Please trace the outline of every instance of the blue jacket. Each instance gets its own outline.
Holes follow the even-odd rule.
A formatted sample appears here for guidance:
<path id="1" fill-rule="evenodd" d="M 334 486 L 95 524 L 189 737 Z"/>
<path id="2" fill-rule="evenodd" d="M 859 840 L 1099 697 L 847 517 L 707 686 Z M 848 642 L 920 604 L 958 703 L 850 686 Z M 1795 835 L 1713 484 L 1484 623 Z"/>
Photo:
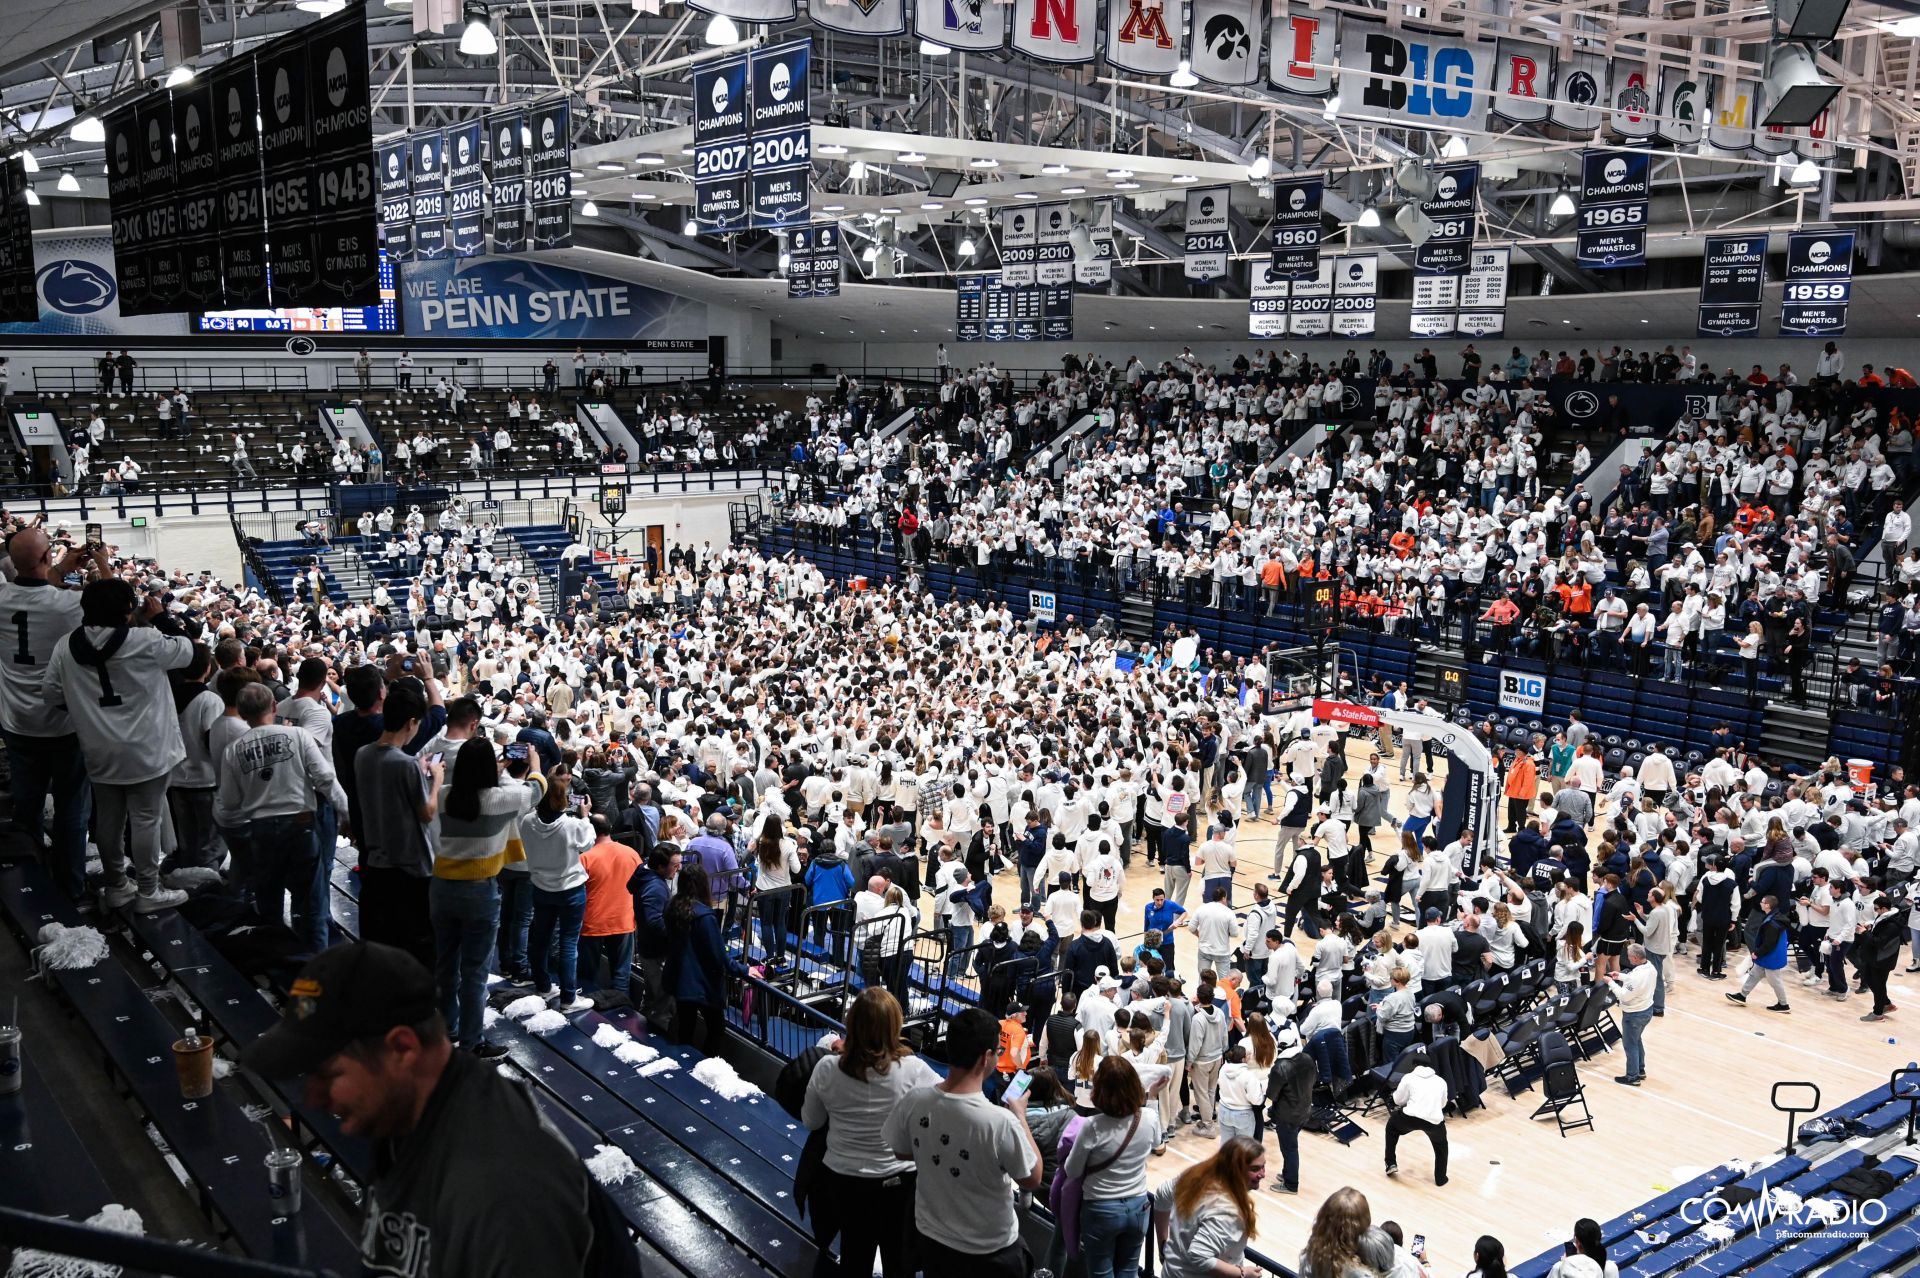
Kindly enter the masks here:
<path id="1" fill-rule="evenodd" d="M 1762 969 L 1773 970 L 1783 969 L 1787 963 L 1790 931 L 1777 911 L 1770 915 L 1756 913 L 1762 921 L 1754 928 L 1753 949 L 1755 963 Z"/>
<path id="2" fill-rule="evenodd" d="M 853 889 L 853 876 L 845 862 L 836 856 L 828 854 L 812 861 L 805 874 L 805 880 L 814 906 L 830 904 L 850 899 Z"/>
<path id="3" fill-rule="evenodd" d="M 1031 828 L 1019 841 L 1018 852 L 1020 866 L 1030 869 L 1037 867 L 1045 857 L 1050 837 L 1050 829 L 1043 824 Z"/>
<path id="4" fill-rule="evenodd" d="M 636 926 L 636 952 L 641 957 L 652 959 L 666 959 L 669 947 L 664 915 L 671 898 L 671 889 L 668 883 L 643 863 L 629 880 L 628 887 L 634 898 Z"/>
<path id="5" fill-rule="evenodd" d="M 725 1003 L 725 957 L 718 914 L 710 907 L 695 903 L 690 933 L 670 945 L 665 964 L 665 977 L 668 988 L 676 999 L 686 1002 L 717 1006 Z"/>

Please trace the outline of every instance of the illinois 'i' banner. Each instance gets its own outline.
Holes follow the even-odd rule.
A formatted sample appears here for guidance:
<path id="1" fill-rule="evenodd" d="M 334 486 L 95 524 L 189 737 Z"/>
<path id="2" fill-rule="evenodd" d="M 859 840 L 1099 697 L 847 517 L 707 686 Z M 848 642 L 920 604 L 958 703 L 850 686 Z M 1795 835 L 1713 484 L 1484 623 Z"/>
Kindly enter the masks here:
<path id="1" fill-rule="evenodd" d="M 1696 335 L 1701 337 L 1754 336 L 1760 332 L 1768 236 L 1763 234 L 1705 236 Z"/>
<path id="2" fill-rule="evenodd" d="M 1582 266 L 1605 270 L 1646 264 L 1646 236 L 1649 217 L 1649 154 L 1643 151 L 1631 152 L 1584 151 L 1581 155 L 1582 178 L 1576 237 L 1576 262 Z"/>
<path id="3" fill-rule="evenodd" d="M 1322 225 L 1323 178 L 1274 182 L 1275 210 L 1271 226 L 1271 266 L 1280 273 L 1292 278 L 1316 273 Z"/>
<path id="4" fill-rule="evenodd" d="M 1230 187 L 1190 188 L 1185 196 L 1184 275 L 1190 280 L 1207 281 L 1227 275 L 1230 252 Z"/>
<path id="5" fill-rule="evenodd" d="M 1812 337 L 1831 337 L 1845 334 L 1850 300 L 1854 231 L 1807 231 L 1789 233 L 1780 325 L 1781 336 Z"/>

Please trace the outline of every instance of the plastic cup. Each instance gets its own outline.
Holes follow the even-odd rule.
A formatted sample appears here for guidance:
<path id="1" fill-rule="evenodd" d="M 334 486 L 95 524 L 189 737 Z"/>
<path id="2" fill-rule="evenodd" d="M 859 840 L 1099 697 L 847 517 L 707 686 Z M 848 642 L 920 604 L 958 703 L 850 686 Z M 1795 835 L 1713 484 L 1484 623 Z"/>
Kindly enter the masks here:
<path id="1" fill-rule="evenodd" d="M 180 1039 L 173 1042 L 173 1051 L 182 1098 L 190 1099 L 204 1098 L 211 1094 L 213 1087 L 213 1041 L 211 1037 L 203 1036 L 196 1040 Z"/>

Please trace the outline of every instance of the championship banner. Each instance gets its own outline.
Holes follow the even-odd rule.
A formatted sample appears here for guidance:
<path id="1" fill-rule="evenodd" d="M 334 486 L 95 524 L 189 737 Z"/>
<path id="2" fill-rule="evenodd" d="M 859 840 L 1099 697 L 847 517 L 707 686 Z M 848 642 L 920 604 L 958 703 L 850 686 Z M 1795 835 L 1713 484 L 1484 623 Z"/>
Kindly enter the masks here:
<path id="1" fill-rule="evenodd" d="M 748 171 L 749 101 L 748 60 L 744 55 L 697 66 L 693 72 L 693 127 L 695 199 L 692 217 L 702 234 L 724 234 L 744 228 L 747 212 L 746 175 Z"/>
<path id="2" fill-rule="evenodd" d="M 1275 208 L 1271 231 L 1271 264 L 1275 271 L 1289 277 L 1309 276 L 1316 271 L 1322 232 L 1323 179 L 1316 178 L 1294 181 L 1275 181 L 1274 186 Z"/>
<path id="3" fill-rule="evenodd" d="M 1073 269 L 1073 282 L 1078 286 L 1086 288 L 1104 288 L 1111 283 L 1116 250 L 1112 227 L 1112 201 L 1101 201 L 1096 205 L 1093 223 L 1090 231 L 1094 252 L 1090 259 L 1075 259 Z"/>
<path id="4" fill-rule="evenodd" d="M 1504 333 L 1511 248 L 1506 246 L 1473 248 L 1471 270 L 1460 280 L 1459 309 L 1456 330 L 1460 335 L 1475 338 L 1498 337 Z"/>
<path id="5" fill-rule="evenodd" d="M 316 274 L 312 289 L 299 293 L 294 304 L 318 307 L 376 306 L 381 302 L 378 203 L 372 139 L 368 49 L 365 11 L 357 6 L 307 32 L 310 143 L 313 156 L 312 202 L 305 222 L 312 240 Z"/>
<path id="6" fill-rule="evenodd" d="M 0 162 L 0 323 L 35 323 L 40 317 L 30 212 L 27 201 L 28 179 L 22 159 L 10 157 Z"/>
<path id="7" fill-rule="evenodd" d="M 951 49 L 972 52 L 991 52 L 1000 50 L 1006 43 L 1008 18 L 1013 6 L 992 0 L 919 0 L 914 6 L 916 33 L 919 38 Z"/>
<path id="8" fill-rule="evenodd" d="M 1759 93 L 1758 83 L 1750 80 L 1718 79 L 1706 128 L 1707 144 L 1718 150 L 1743 153 L 1754 146 L 1753 126 Z"/>
<path id="9" fill-rule="evenodd" d="M 1099 21 L 1098 0 L 1014 0 L 1012 7 L 1012 43 L 1015 50 L 1041 61 L 1064 64 L 1087 64 L 1094 60 Z"/>
<path id="10" fill-rule="evenodd" d="M 410 138 L 413 241 L 415 260 L 431 261 L 446 256 L 450 250 L 447 219 L 447 202 L 445 188 L 445 134 L 439 130 L 414 133 Z"/>
<path id="11" fill-rule="evenodd" d="M 531 231 L 528 209 L 528 181 L 526 173 L 526 141 L 531 135 L 525 111 L 509 110 L 489 114 L 485 119 L 488 142 L 485 172 L 487 183 L 493 251 L 500 253 L 524 252 L 529 242 Z"/>
<path id="12" fill-rule="evenodd" d="M 1605 269 L 1645 265 L 1649 203 L 1649 153 L 1585 151 L 1581 153 L 1582 178 L 1577 227 L 1576 262 L 1583 267 Z"/>
<path id="13" fill-rule="evenodd" d="M 1290 282 L 1288 309 L 1288 334 L 1297 337 L 1326 337 L 1332 333 L 1333 258 L 1318 261 L 1315 271 L 1310 276 L 1293 278 Z"/>
<path id="14" fill-rule="evenodd" d="M 1231 251 L 1229 187 L 1190 188 L 1185 199 L 1184 274 L 1188 280 L 1206 281 L 1225 276 Z"/>
<path id="15" fill-rule="evenodd" d="M 181 291 L 182 310 L 199 311 L 218 309 L 222 303 L 219 238 L 219 177 L 211 82 L 202 81 L 174 93 L 172 129 L 175 143 L 175 179 L 176 223 L 180 231 Z"/>
<path id="16" fill-rule="evenodd" d="M 1336 53 L 1337 15 L 1331 10 L 1313 11 L 1306 4 L 1274 3 L 1269 22 L 1268 42 L 1269 56 L 1267 79 L 1272 88 L 1300 97 L 1325 98 L 1333 92 Z"/>
<path id="17" fill-rule="evenodd" d="M 756 229 L 779 229 L 806 221 L 810 215 L 811 139 L 809 72 L 813 44 L 807 39 L 752 51 L 750 58 L 751 107 L 749 173 L 749 224 Z"/>
<path id="18" fill-rule="evenodd" d="M 175 193 L 176 171 L 172 133 L 172 108 L 169 94 L 164 91 L 143 97 L 136 105 L 137 157 L 139 172 L 151 311 L 178 310 L 183 281 L 178 210 Z"/>
<path id="19" fill-rule="evenodd" d="M 788 284 L 788 298 L 801 299 L 811 296 L 811 278 L 814 249 L 814 227 L 808 226 L 794 229 L 789 235 L 787 241 L 785 272 Z"/>
<path id="20" fill-rule="evenodd" d="M 446 152 L 443 158 L 448 180 L 447 211 L 448 235 L 452 253 L 457 256 L 473 256 L 484 252 L 486 247 L 485 214 L 485 191 L 482 156 L 483 123 L 476 122 L 446 130 Z"/>
<path id="21" fill-rule="evenodd" d="M 383 244 L 391 261 L 400 262 L 412 261 L 411 140 L 405 137 L 379 145 L 376 158 L 379 180 L 379 190 Z"/>
<path id="22" fill-rule="evenodd" d="M 1049 287 L 1072 284 L 1075 278 L 1073 249 L 1071 244 L 1072 212 L 1068 204 L 1042 205 L 1035 210 L 1037 223 L 1036 234 L 1035 282 Z"/>
<path id="23" fill-rule="evenodd" d="M 790 298 L 837 296 L 840 290 L 841 261 L 839 228 L 837 223 L 825 222 L 795 228 L 789 235 L 787 274 Z"/>
<path id="24" fill-rule="evenodd" d="M 1755 336 L 1759 334 L 1768 241 L 1766 234 L 1706 236 L 1696 333 L 1699 337 Z"/>
<path id="25" fill-rule="evenodd" d="M 263 47 L 255 56 L 264 127 L 260 144 L 265 175 L 264 205 L 267 222 L 272 303 L 276 307 L 304 306 L 319 286 L 319 266 L 312 226 L 314 151 L 311 127 L 308 50 L 304 38 L 289 37 Z"/>
<path id="26" fill-rule="evenodd" d="M 1071 287 L 1007 286 L 997 273 L 964 273 L 956 276 L 956 339 L 961 342 L 1060 341 L 1073 339 L 1073 291 Z"/>
<path id="27" fill-rule="evenodd" d="M 1039 210 L 1022 207 L 1002 209 L 999 214 L 999 237 L 998 244 L 1001 267 L 998 277 L 999 286 L 1006 288 L 1023 288 L 1036 283 L 1037 237 L 1036 226 Z"/>
<path id="28" fill-rule="evenodd" d="M 569 247 L 572 242 L 571 136 L 569 103 L 563 99 L 529 109 L 529 125 L 532 137 L 528 152 L 530 174 L 529 195 L 532 212 L 531 248 L 537 251 Z"/>
<path id="29" fill-rule="evenodd" d="M 1176 70 L 1181 57 L 1180 4 L 1174 0 L 1170 17 L 1166 0 L 1110 0 L 1106 6 L 1107 20 L 1106 61 L 1114 69 L 1155 76 L 1165 76 Z"/>
<path id="30" fill-rule="evenodd" d="M 1367 253 L 1336 256 L 1333 260 L 1332 332 L 1336 336 L 1349 338 L 1372 337 L 1377 332 L 1378 254 Z"/>
<path id="31" fill-rule="evenodd" d="M 1416 248 L 1414 264 L 1418 274 L 1458 276 L 1466 272 L 1475 228 L 1476 190 L 1480 167 L 1476 162 L 1441 167 L 1434 170 L 1435 192 L 1419 204 L 1420 212 L 1435 225 L 1428 240 Z"/>
<path id="32" fill-rule="evenodd" d="M 811 0 L 808 17 L 823 28 L 845 34 L 879 37 L 901 36 L 906 32 L 905 0 Z"/>
<path id="33" fill-rule="evenodd" d="M 1644 141 L 1650 139 L 1655 132 L 1653 89 L 1653 80 L 1644 64 L 1622 60 L 1611 71 L 1612 99 L 1611 127 L 1614 133 L 1630 141 Z"/>
<path id="34" fill-rule="evenodd" d="M 1267 339 L 1285 336 L 1287 331 L 1287 306 L 1291 280 L 1275 271 L 1270 265 L 1263 265 L 1256 262 L 1252 268 L 1249 307 L 1249 337 Z"/>
<path id="35" fill-rule="evenodd" d="M 1253 0 L 1193 0 L 1191 7 L 1189 60 L 1194 74 L 1207 83 L 1224 86 L 1250 86 L 1259 80 L 1262 67 L 1260 52 L 1263 25 L 1260 6 Z"/>
<path id="36" fill-rule="evenodd" d="M 261 124 L 254 57 L 245 55 L 222 64 L 211 76 L 214 107 L 219 123 L 216 150 L 219 190 L 219 245 L 223 307 L 258 310 L 270 304 L 262 181 Z M 122 314 L 126 314 L 126 279 L 121 275 Z"/>
<path id="37" fill-rule="evenodd" d="M 146 241 L 146 222 L 142 200 L 137 113 L 132 105 L 108 115 L 103 122 L 106 134 L 105 149 L 112 238 L 122 315 L 134 316 L 156 313 L 149 276 Z M 259 189 L 257 172 L 254 179 L 254 197 L 257 206 Z"/>
<path id="38" fill-rule="evenodd" d="M 1851 290 L 1854 232 L 1790 232 L 1789 236 L 1780 326 L 1780 335 L 1795 337 L 1833 337 L 1845 334 Z"/>
<path id="39" fill-rule="evenodd" d="M 1415 275 L 1409 319 L 1409 337 L 1426 338 L 1450 336 L 1456 332 L 1462 276 L 1427 276 Z"/>

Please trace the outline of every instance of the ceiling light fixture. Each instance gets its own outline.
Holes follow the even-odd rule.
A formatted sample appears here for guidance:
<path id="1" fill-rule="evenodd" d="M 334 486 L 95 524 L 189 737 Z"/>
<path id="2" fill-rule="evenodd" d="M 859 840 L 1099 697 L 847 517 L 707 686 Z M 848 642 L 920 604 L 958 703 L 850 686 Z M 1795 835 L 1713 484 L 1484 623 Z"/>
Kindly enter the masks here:
<path id="1" fill-rule="evenodd" d="M 970 207 L 983 207 L 989 204 L 989 200 L 984 197 L 969 197 L 964 200 L 965 204 Z"/>
<path id="2" fill-rule="evenodd" d="M 896 157 L 897 162 L 908 164 L 916 164 L 925 162 L 927 157 L 923 152 L 909 150 L 898 153 Z"/>
<path id="3" fill-rule="evenodd" d="M 1128 180 L 1114 182 L 1114 189 L 1119 190 L 1135 190 L 1140 188 L 1140 183 Z"/>
<path id="4" fill-rule="evenodd" d="M 862 261 L 869 265 L 873 264 L 879 255 L 876 247 L 870 244 L 862 253 Z"/>
<path id="5" fill-rule="evenodd" d="M 1256 154 L 1254 158 L 1246 167 L 1247 178 L 1251 182 L 1257 182 L 1264 181 L 1270 174 L 1272 170 L 1271 157 L 1263 151 Z"/>
<path id="6" fill-rule="evenodd" d="M 1196 175 L 1187 173 L 1175 174 L 1171 179 L 1173 183 L 1181 185 L 1188 185 L 1196 183 L 1201 179 Z"/>
<path id="7" fill-rule="evenodd" d="M 1327 120 L 1331 121 L 1338 118 L 1342 104 L 1342 100 L 1339 94 L 1332 94 L 1327 100 L 1323 108 L 1323 117 Z"/>
<path id="8" fill-rule="evenodd" d="M 1439 151 L 1442 157 L 1452 159 L 1462 158 L 1468 155 L 1469 151 L 1468 144 L 1464 136 L 1458 134 L 1450 135 Z"/>
<path id="9" fill-rule="evenodd" d="M 1571 216 L 1576 210 L 1575 203 L 1568 190 L 1563 186 L 1558 190 L 1551 203 L 1548 210 L 1549 216 L 1557 218 Z"/>
<path id="10" fill-rule="evenodd" d="M 18 153 L 25 173 L 32 174 L 40 171 L 40 165 L 30 150 L 24 150 Z"/>
<path id="11" fill-rule="evenodd" d="M 295 7 L 302 11 L 322 16 L 328 16 L 341 11 L 346 7 L 346 0 L 296 0 Z"/>
<path id="12" fill-rule="evenodd" d="M 1362 228 L 1378 228 L 1381 224 L 1381 218 L 1378 208 L 1370 204 L 1363 208 L 1355 224 Z"/>
<path id="13" fill-rule="evenodd" d="M 486 57 L 495 55 L 498 51 L 498 42 L 490 26 L 489 13 L 484 4 L 468 4 L 462 8 L 466 24 L 458 46 L 460 53 L 472 57 Z"/>
<path id="14" fill-rule="evenodd" d="M 846 146 L 835 143 L 821 143 L 814 148 L 816 154 L 836 156 L 846 154 L 848 150 Z"/>
<path id="15" fill-rule="evenodd" d="M 864 161 L 856 160 L 849 165 L 848 172 L 849 179 L 856 182 L 863 180 L 867 176 L 868 167 Z"/>
<path id="16" fill-rule="evenodd" d="M 740 34 L 732 19 L 723 14 L 715 14 L 709 22 L 704 32 L 704 43 L 710 47 L 721 47 L 739 42 Z"/>
<path id="17" fill-rule="evenodd" d="M 903 208 L 895 206 L 883 206 L 878 210 L 882 216 L 897 216 L 903 213 Z"/>
<path id="18" fill-rule="evenodd" d="M 970 233 L 964 233 L 958 247 L 958 253 L 964 257 L 973 257 L 977 251 L 977 246 Z"/>
<path id="19" fill-rule="evenodd" d="M 69 136 L 73 141 L 85 144 L 99 144 L 105 141 L 105 131 L 103 122 L 96 117 L 86 116 L 75 121 L 69 132 Z"/>
<path id="20" fill-rule="evenodd" d="M 940 210 L 944 207 L 943 203 L 936 201 L 929 201 L 920 203 L 920 208 L 925 211 L 936 211 Z"/>
<path id="21" fill-rule="evenodd" d="M 644 154 L 635 157 L 633 163 L 639 166 L 650 167 L 664 166 L 667 162 L 665 157 L 657 154 Z"/>
<path id="22" fill-rule="evenodd" d="M 1040 197 L 1037 193 L 1029 191 L 1020 191 L 1015 193 L 1015 198 L 1025 200 L 1036 200 Z"/>
<path id="23" fill-rule="evenodd" d="M 165 88 L 177 88 L 191 83 L 196 77 L 197 73 L 195 68 L 187 64 L 181 64 L 171 70 L 165 82 Z"/>
<path id="24" fill-rule="evenodd" d="M 1128 179 L 1134 176 L 1133 170 L 1123 168 L 1114 168 L 1106 171 L 1105 176 L 1111 179 Z"/>
<path id="25" fill-rule="evenodd" d="M 1168 83 L 1170 87 L 1177 89 L 1191 89 L 1197 87 L 1199 83 L 1197 75 L 1193 72 L 1190 60 L 1183 59 L 1178 64 L 1175 70 L 1169 77 Z"/>
<path id="26" fill-rule="evenodd" d="M 595 163 L 595 168 L 600 171 L 611 172 L 623 172 L 625 167 L 624 165 L 617 161 L 608 160 Z"/>
<path id="27" fill-rule="evenodd" d="M 1043 165 L 1040 171 L 1043 176 L 1067 176 L 1071 171 L 1069 166 L 1057 162 Z"/>
<path id="28" fill-rule="evenodd" d="M 694 219 L 690 217 L 683 223 L 682 234 L 688 237 L 696 237 L 699 233 L 698 222 Z"/>
<path id="29" fill-rule="evenodd" d="M 846 207 L 843 203 L 831 203 L 822 205 L 823 211 L 836 213 L 845 211 Z"/>
<path id="30" fill-rule="evenodd" d="M 61 174 L 56 185 L 58 190 L 63 193 L 76 194 L 80 192 L 81 186 L 70 168 L 61 170 Z"/>
<path id="31" fill-rule="evenodd" d="M 597 218 L 599 214 L 599 210 L 597 205 L 593 199 L 589 198 L 583 204 L 581 210 L 582 216 L 589 218 Z"/>
<path id="32" fill-rule="evenodd" d="M 999 167 L 999 160 L 989 156 L 980 156 L 969 159 L 969 167 L 975 169 L 993 169 Z"/>
<path id="33" fill-rule="evenodd" d="M 1060 193 L 1064 195 L 1080 195 L 1086 193 L 1087 188 L 1075 185 L 1062 187 Z"/>
<path id="34" fill-rule="evenodd" d="M 35 189 L 30 184 L 26 189 L 25 193 L 26 203 L 30 206 L 38 207 L 42 202 Z"/>
<path id="35" fill-rule="evenodd" d="M 1818 167 L 1811 159 L 1802 159 L 1792 170 L 1787 179 L 1787 186 L 1792 187 L 1809 187 L 1819 184 L 1822 176 Z"/>

